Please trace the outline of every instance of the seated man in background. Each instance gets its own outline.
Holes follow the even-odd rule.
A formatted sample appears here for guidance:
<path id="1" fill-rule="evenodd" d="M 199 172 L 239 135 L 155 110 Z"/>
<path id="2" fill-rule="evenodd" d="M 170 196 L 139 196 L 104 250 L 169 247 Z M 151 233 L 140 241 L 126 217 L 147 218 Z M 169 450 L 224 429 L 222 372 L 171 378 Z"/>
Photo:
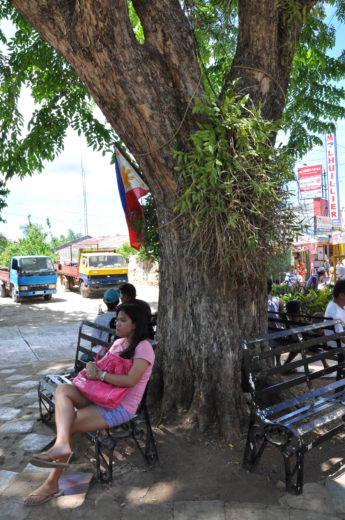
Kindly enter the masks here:
<path id="1" fill-rule="evenodd" d="M 111 288 L 104 293 L 103 300 L 107 307 L 107 311 L 96 316 L 94 323 L 98 325 L 115 329 L 116 325 L 116 318 L 117 314 L 116 310 L 120 300 L 120 294 L 116 289 Z M 97 344 L 98 340 L 109 341 L 109 334 L 105 331 L 100 330 L 96 329 L 92 329 L 92 335 L 94 339 L 94 345 L 91 350 L 97 353 L 102 348 L 102 345 Z M 85 353 L 80 357 L 84 361 L 93 361 Z"/>
<path id="2" fill-rule="evenodd" d="M 344 323 L 335 325 L 335 332 L 342 332 L 344 329 L 343 325 L 345 322 L 345 280 L 341 279 L 336 281 L 333 290 L 333 300 L 328 303 L 325 313 L 325 318 L 339 319 Z M 329 341 L 328 345 L 335 348 L 337 347 L 336 341 Z M 332 331 L 325 329 L 325 334 L 328 335 L 332 334 Z M 341 342 L 345 344 L 345 338 L 341 338 Z"/>
<path id="3" fill-rule="evenodd" d="M 115 328 L 116 324 L 115 320 L 117 315 L 116 309 L 119 304 L 120 298 L 120 294 L 116 289 L 111 288 L 104 293 L 103 300 L 107 307 L 107 312 L 100 314 L 95 318 L 94 323 L 98 325 L 101 325 L 106 327 Z M 104 331 L 94 329 L 93 336 L 96 340 L 100 339 L 104 341 L 108 341 L 108 333 Z"/>
<path id="4" fill-rule="evenodd" d="M 283 313 L 284 311 L 284 304 L 281 298 L 280 297 L 272 296 L 271 294 L 273 287 L 273 283 L 271 279 L 267 279 L 267 292 L 268 298 L 267 305 L 267 309 L 269 313 L 273 313 L 272 315 L 273 319 L 275 317 L 279 318 L 279 315 L 275 314 L 276 313 Z M 279 325 L 277 328 L 284 328 Z"/>
<path id="5" fill-rule="evenodd" d="M 272 296 L 271 294 L 273 286 L 273 283 L 271 279 L 267 279 L 267 304 L 268 318 L 269 322 L 271 321 L 271 326 L 277 329 L 277 332 L 284 327 L 283 323 L 279 321 L 274 321 L 281 319 L 279 313 L 284 313 L 284 305 L 282 299 L 276 296 Z M 276 362 L 277 366 L 280 366 L 280 354 L 276 358 Z M 274 346 L 275 344 L 275 340 L 272 340 L 271 345 Z"/>
<path id="6" fill-rule="evenodd" d="M 291 321 L 299 321 L 301 312 L 301 303 L 299 300 L 295 299 L 287 302 L 286 305 L 287 319 Z"/>
<path id="7" fill-rule="evenodd" d="M 139 306 L 145 313 L 147 317 L 149 339 L 154 339 L 154 331 L 152 323 L 152 316 L 151 309 L 148 303 L 142 300 L 136 298 L 136 289 L 133 284 L 127 283 L 123 283 L 119 288 L 120 293 L 121 303 L 133 303 Z"/>
<path id="8" fill-rule="evenodd" d="M 291 300 L 286 303 L 287 317 L 289 321 L 295 322 L 300 320 L 301 308 L 301 302 L 296 299 L 295 300 Z M 296 353 L 290 352 L 284 364 L 289 363 L 296 357 Z M 297 342 L 303 339 L 302 335 L 297 334 L 291 337 L 291 341 Z M 328 368 L 329 366 L 326 359 L 320 359 L 321 362 L 324 368 Z M 314 313 L 313 316 L 321 319 L 318 321 L 322 321 L 323 315 L 322 313 Z M 318 350 L 318 346 L 309 348 L 310 352 L 314 352 Z M 319 335 L 324 335 L 324 329 L 320 329 L 317 333 Z M 297 322 L 295 326 L 298 326 Z M 314 322 L 317 323 L 317 321 Z"/>

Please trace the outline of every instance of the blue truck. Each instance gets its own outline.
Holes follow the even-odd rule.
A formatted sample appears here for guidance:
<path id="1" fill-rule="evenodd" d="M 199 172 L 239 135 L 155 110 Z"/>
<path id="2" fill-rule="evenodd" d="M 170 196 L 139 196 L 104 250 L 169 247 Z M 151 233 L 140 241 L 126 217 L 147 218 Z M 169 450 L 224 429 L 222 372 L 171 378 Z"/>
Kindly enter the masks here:
<path id="1" fill-rule="evenodd" d="M 5 267 L 0 267 L 0 297 L 11 296 L 14 302 L 19 302 L 20 298 L 38 296 L 42 296 L 46 300 L 50 300 L 56 292 L 57 280 L 57 275 L 52 258 L 48 256 L 17 256 L 11 258 L 9 269 Z"/>

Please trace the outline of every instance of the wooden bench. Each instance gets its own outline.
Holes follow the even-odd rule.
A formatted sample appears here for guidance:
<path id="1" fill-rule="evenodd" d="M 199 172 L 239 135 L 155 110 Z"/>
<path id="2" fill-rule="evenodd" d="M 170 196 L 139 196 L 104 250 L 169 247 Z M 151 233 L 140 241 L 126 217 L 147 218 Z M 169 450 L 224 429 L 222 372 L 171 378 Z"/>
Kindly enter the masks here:
<path id="1" fill-rule="evenodd" d="M 98 431 L 84 433 L 95 449 L 95 455 L 97 475 L 98 480 L 109 482 L 112 480 L 112 469 L 114 457 L 114 451 L 118 443 L 126 438 L 132 438 L 148 464 L 153 465 L 158 458 L 157 452 L 146 402 L 147 386 L 135 417 L 131 420 L 116 427 Z M 106 332 L 108 336 L 108 341 L 97 340 L 97 344 L 109 349 L 114 340 L 116 334 L 115 330 L 83 320 L 79 328 L 74 366 L 68 373 L 60 375 L 56 374 L 48 374 L 39 381 L 38 388 L 38 393 L 40 416 L 40 420 L 45 423 L 49 423 L 53 417 L 55 405 L 54 400 L 55 391 L 57 386 L 64 383 L 70 384 L 79 371 L 85 368 L 87 362 L 82 359 L 83 355 L 95 359 L 96 353 L 92 351 L 95 341 L 92 332 L 96 329 Z"/>
<path id="2" fill-rule="evenodd" d="M 274 446 L 280 451 L 284 461 L 286 490 L 298 494 L 303 491 L 303 476 L 304 454 L 333 436 L 344 430 L 345 404 L 345 356 L 345 345 L 340 340 L 345 337 L 345 332 L 334 333 L 334 327 L 341 320 L 331 320 L 326 323 L 310 324 L 264 335 L 241 341 L 244 371 L 250 388 L 252 402 L 248 432 L 243 463 L 245 468 L 253 470 L 262 455 L 267 444 Z M 278 367 L 274 364 L 275 356 L 295 352 L 299 354 L 300 358 Z M 332 359 L 333 366 L 320 369 L 315 363 L 325 358 Z M 320 378 L 331 373 L 336 376 L 334 382 Z M 336 347 L 329 349 L 327 342 L 336 341 Z M 320 331 L 330 329 L 331 335 L 320 335 Z M 303 373 L 295 373 L 298 368 L 302 368 Z M 311 351 L 317 346 L 315 352 Z"/>

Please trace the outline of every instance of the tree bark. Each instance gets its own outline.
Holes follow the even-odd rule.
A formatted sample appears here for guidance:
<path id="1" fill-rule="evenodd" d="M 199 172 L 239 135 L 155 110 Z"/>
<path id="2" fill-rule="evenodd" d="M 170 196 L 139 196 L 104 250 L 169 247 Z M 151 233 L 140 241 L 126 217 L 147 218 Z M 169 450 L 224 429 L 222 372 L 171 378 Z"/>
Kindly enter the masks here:
<path id="1" fill-rule="evenodd" d="M 197 127 L 197 116 L 191 113 L 195 97 L 203 96 L 203 85 L 191 28 L 177 0 L 132 0 L 144 30 L 145 44 L 138 44 L 129 21 L 126 0 L 11 0 L 13 4 L 51 46 L 66 59 L 75 70 L 110 123 L 132 153 L 143 170 L 156 204 L 159 226 L 161 251 L 158 325 L 160 344 L 157 354 L 157 365 L 155 378 L 156 398 L 160 397 L 162 415 L 167 415 L 171 410 L 188 411 L 202 431 L 216 423 L 222 436 L 229 438 L 238 433 L 245 410 L 242 397 L 240 338 L 263 331 L 266 327 L 266 302 L 264 273 L 258 283 L 258 273 L 253 273 L 252 279 L 235 277 L 231 269 L 220 276 L 216 269 L 204 268 L 199 258 L 189 252 L 189 223 L 186 217 L 176 218 L 173 208 L 179 178 L 170 149 L 186 150 L 189 145 L 189 136 Z M 242 87 L 257 105 L 261 102 L 264 116 L 270 119 L 280 119 L 284 106 L 291 65 L 302 23 L 298 17 L 287 25 L 283 21 L 284 10 L 273 0 L 239 0 L 239 34 L 236 55 L 226 83 L 235 78 L 240 78 Z M 314 2 L 304 0 L 299 3 L 309 9 Z"/>

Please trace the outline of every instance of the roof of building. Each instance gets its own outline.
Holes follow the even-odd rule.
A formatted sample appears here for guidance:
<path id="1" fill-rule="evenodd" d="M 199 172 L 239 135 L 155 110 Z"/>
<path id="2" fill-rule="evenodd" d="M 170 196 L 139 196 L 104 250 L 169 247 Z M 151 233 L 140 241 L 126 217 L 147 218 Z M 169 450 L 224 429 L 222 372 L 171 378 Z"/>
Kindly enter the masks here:
<path id="1" fill-rule="evenodd" d="M 129 241 L 128 235 L 122 235 L 118 234 L 113 236 L 107 237 L 103 237 L 95 238 L 88 236 L 83 237 L 66 243 L 54 248 L 54 252 L 60 252 L 65 249 L 79 250 L 80 249 L 94 248 L 95 247 L 99 249 L 115 249 L 120 246 Z"/>

